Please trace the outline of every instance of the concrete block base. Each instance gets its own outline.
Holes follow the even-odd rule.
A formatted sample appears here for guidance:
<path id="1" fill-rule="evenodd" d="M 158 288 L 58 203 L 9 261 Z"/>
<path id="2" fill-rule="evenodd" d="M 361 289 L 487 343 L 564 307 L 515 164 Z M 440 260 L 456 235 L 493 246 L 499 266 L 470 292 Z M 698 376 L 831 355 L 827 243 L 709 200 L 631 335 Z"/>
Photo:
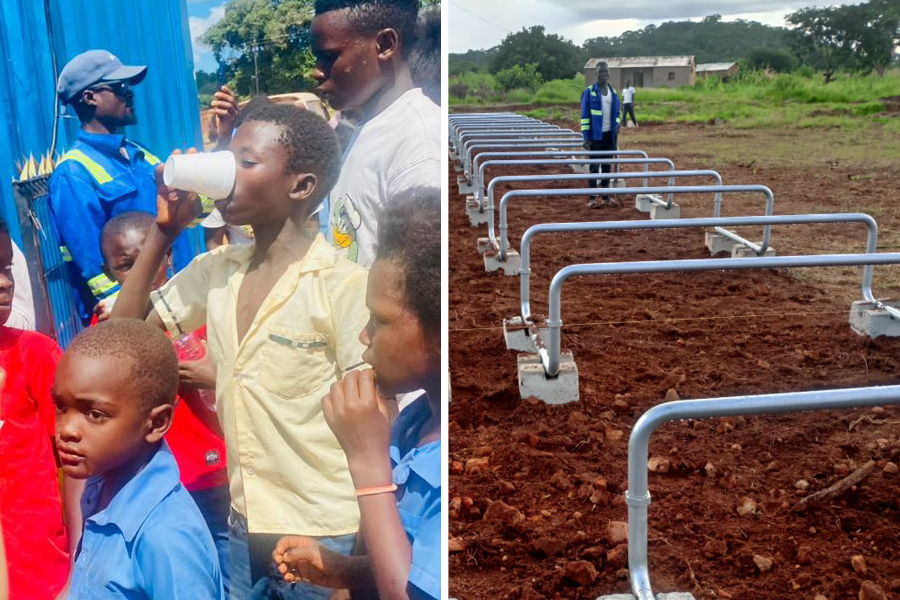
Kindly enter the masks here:
<path id="1" fill-rule="evenodd" d="M 653 204 L 650 209 L 650 216 L 651 220 L 668 219 L 676 219 L 680 218 L 680 209 L 679 205 L 673 202 L 671 206 L 667 209 L 665 205 Z"/>
<path id="2" fill-rule="evenodd" d="M 509 319 L 504 319 L 503 326 L 504 337 L 507 349 L 523 352 L 536 352 L 533 342 L 533 338 L 530 333 L 528 326 L 525 325 L 521 317 L 517 316 Z"/>
<path id="3" fill-rule="evenodd" d="M 696 600 L 691 593 L 674 592 L 672 593 L 661 593 L 656 595 L 657 600 Z M 613 594 L 599 597 L 597 600 L 635 600 L 635 596 L 631 594 Z"/>
<path id="4" fill-rule="evenodd" d="M 894 318 L 886 310 L 878 308 L 874 303 L 863 301 L 857 301 L 852 304 L 849 319 L 851 329 L 859 335 L 874 338 L 881 336 L 892 337 L 900 337 L 900 319 Z M 884 303 L 889 306 L 900 309 L 900 303 Z"/>
<path id="5" fill-rule="evenodd" d="M 518 383 L 521 398 L 535 397 L 548 404 L 562 404 L 579 401 L 578 372 L 571 352 L 561 353 L 560 362 L 560 371 L 556 377 L 548 378 L 544 370 L 538 354 L 524 354 L 518 356 Z"/>
<path id="6" fill-rule="evenodd" d="M 639 212 L 649 213 L 652 207 L 655 203 L 662 202 L 662 196 L 655 194 L 637 194 L 635 200 L 635 207 Z"/>
<path id="7" fill-rule="evenodd" d="M 470 194 L 475 190 L 473 184 L 468 182 L 464 176 L 459 176 L 461 177 L 457 177 L 458 188 L 461 195 Z"/>
<path id="8" fill-rule="evenodd" d="M 508 248 L 506 261 L 500 261 L 499 252 L 494 251 L 484 253 L 484 262 L 486 272 L 492 272 L 502 269 L 505 276 L 514 276 L 518 275 L 521 264 L 521 260 L 519 252 Z"/>
<path id="9" fill-rule="evenodd" d="M 467 196 L 466 205 L 466 212 L 472 226 L 477 226 L 488 223 L 488 216 L 487 212 L 480 212 L 479 209 L 478 203 L 474 198 L 474 196 Z"/>
<path id="10" fill-rule="evenodd" d="M 482 237 L 477 239 L 477 249 L 479 254 L 483 255 L 488 252 L 494 249 L 489 237 Z"/>
<path id="11" fill-rule="evenodd" d="M 463 168 L 461 164 L 457 162 L 453 164 L 455 172 L 460 173 L 458 172 L 463 172 Z"/>
<path id="12" fill-rule="evenodd" d="M 711 256 L 714 256 L 721 252 L 725 252 L 732 253 L 736 242 L 720 234 L 712 232 L 705 232 L 705 244 Z"/>
<path id="13" fill-rule="evenodd" d="M 614 179 L 613 182 L 613 187 L 618 188 L 623 188 L 627 187 L 627 184 L 625 179 Z"/>
<path id="14" fill-rule="evenodd" d="M 459 159 L 459 155 L 456 151 L 452 150 L 449 153 L 450 159 L 454 161 L 458 161 Z"/>
<path id="15" fill-rule="evenodd" d="M 744 244 L 736 243 L 735 244 L 732 250 L 732 258 L 751 258 L 759 256 L 771 257 L 776 255 L 775 249 L 771 246 L 767 248 L 763 255 L 759 255 L 753 250 Z"/>
<path id="16" fill-rule="evenodd" d="M 589 164 L 573 164 L 569 165 L 574 173 L 579 174 L 589 174 Z"/>

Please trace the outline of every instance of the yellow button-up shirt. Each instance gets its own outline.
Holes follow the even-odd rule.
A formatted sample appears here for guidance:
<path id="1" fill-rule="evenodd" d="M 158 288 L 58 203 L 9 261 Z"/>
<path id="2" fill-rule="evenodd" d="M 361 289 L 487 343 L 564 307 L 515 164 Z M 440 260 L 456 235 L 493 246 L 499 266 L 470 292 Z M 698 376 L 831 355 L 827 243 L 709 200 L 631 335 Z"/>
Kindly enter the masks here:
<path id="1" fill-rule="evenodd" d="M 357 339 L 369 316 L 365 303 L 367 271 L 339 256 L 319 234 L 303 259 L 289 267 L 265 299 L 244 338 L 238 343 L 236 319 L 237 296 L 255 246 L 226 246 L 201 255 L 150 297 L 156 310 L 170 332 L 177 336 L 207 324 L 208 349 L 217 367 L 216 391 L 218 416 L 225 435 L 232 507 L 247 517 L 249 532 L 258 533 L 334 536 L 358 531 L 359 513 L 345 455 L 322 416 L 321 399 L 349 367 L 359 366 L 364 347 Z"/>

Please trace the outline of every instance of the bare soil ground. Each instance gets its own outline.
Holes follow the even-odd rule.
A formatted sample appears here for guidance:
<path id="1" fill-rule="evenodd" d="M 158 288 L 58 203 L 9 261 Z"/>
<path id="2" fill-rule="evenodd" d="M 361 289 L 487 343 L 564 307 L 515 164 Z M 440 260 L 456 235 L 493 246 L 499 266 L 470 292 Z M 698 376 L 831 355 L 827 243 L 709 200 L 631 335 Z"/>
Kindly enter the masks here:
<path id="1" fill-rule="evenodd" d="M 453 398 L 450 408 L 450 592 L 460 600 L 586 598 L 629 590 L 625 548 L 606 534 L 610 521 L 624 521 L 628 435 L 638 416 L 667 397 L 695 398 L 900 383 L 900 339 L 864 339 L 848 326 L 849 302 L 859 298 L 860 269 L 717 272 L 570 279 L 563 290 L 563 347 L 573 351 L 580 375 L 580 403 L 557 407 L 518 399 L 515 352 L 505 350 L 500 324 L 518 312 L 518 279 L 484 271 L 475 242 L 486 230 L 470 226 L 450 168 L 450 358 Z M 651 457 L 668 459 L 668 472 L 650 474 L 650 568 L 656 591 L 690 591 L 699 599 L 858 598 L 863 581 L 872 580 L 889 598 L 900 598 L 900 476 L 891 465 L 900 462 L 900 407 L 684 422 L 665 425 L 652 436 Z M 875 128 L 860 133 L 837 130 L 732 130 L 724 127 L 667 125 L 623 130 L 619 146 L 673 159 L 677 168 L 711 168 L 720 171 L 725 183 L 759 183 L 774 190 L 776 214 L 866 211 L 878 220 L 880 251 L 900 250 L 900 143 Z M 700 230 L 538 236 L 533 246 L 532 310 L 545 315 L 549 280 L 560 267 L 578 262 L 708 257 Z M 640 219 L 629 196 L 620 208 L 587 209 L 585 197 L 519 200 L 510 209 L 510 234 L 515 248 L 527 226 L 540 222 Z M 863 251 L 866 230 L 861 226 L 795 226 L 773 229 L 772 243 L 780 255 Z M 790 508 L 803 497 L 826 488 L 871 459 L 877 469 L 858 486 L 824 505 L 796 514 Z M 877 297 L 900 297 L 900 267 L 878 267 L 873 287 Z M 683 217 L 712 216 L 712 195 L 678 197 Z M 763 214 L 762 197 L 725 198 L 724 215 Z M 757 509 L 743 517 L 735 509 L 747 497 Z M 503 172 L 553 173 L 551 167 Z M 859 554 L 866 567 L 850 563 Z"/>

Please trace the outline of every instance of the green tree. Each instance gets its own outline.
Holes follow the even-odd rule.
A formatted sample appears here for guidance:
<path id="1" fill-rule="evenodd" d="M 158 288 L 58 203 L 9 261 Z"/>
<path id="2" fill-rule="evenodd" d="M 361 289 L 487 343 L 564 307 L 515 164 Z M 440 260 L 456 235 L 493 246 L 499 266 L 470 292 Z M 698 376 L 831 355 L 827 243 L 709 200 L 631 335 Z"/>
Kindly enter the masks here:
<path id="1" fill-rule="evenodd" d="M 490 61 L 490 69 L 493 74 L 516 65 L 535 64 L 540 75 L 546 80 L 570 78 L 580 71 L 583 63 L 582 54 L 578 46 L 556 34 L 546 34 L 544 26 L 532 26 L 531 28 L 507 35 L 498 47 L 496 53 Z"/>
<path id="2" fill-rule="evenodd" d="M 537 70 L 537 64 L 533 63 L 523 65 L 518 65 L 499 71 L 495 76 L 495 84 L 497 88 L 503 91 L 509 91 L 513 89 L 528 89 L 534 91 L 542 84 L 543 80 L 540 73 Z"/>
<path id="3" fill-rule="evenodd" d="M 211 48 L 217 61 L 225 65 L 229 83 L 237 93 L 244 96 L 259 93 L 271 94 L 305 90 L 312 86 L 310 75 L 314 64 L 309 41 L 309 24 L 313 15 L 313 0 L 232 0 L 226 7 L 224 17 L 202 36 L 202 41 Z"/>
<path id="4" fill-rule="evenodd" d="M 763 70 L 767 69 L 775 72 L 782 73 L 790 72 L 797 68 L 797 60 L 795 56 L 786 50 L 766 48 L 757 48 L 749 53 L 746 59 L 746 67 L 752 70 Z"/>

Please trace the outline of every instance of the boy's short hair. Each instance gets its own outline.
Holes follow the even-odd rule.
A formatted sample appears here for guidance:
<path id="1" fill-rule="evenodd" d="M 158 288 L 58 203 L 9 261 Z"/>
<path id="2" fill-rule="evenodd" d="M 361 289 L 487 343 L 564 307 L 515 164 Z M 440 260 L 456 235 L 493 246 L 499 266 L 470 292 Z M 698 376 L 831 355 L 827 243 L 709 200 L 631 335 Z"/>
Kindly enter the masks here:
<path id="1" fill-rule="evenodd" d="M 287 169 L 292 173 L 310 172 L 315 173 L 319 179 L 312 201 L 317 206 L 336 183 L 339 175 L 341 154 L 336 134 L 324 119 L 309 111 L 285 104 L 263 105 L 253 111 L 244 122 L 256 121 L 275 124 L 281 127 L 282 135 L 278 140 L 288 151 Z"/>
<path id="2" fill-rule="evenodd" d="M 430 333 L 440 332 L 441 322 L 441 205 L 439 188 L 419 187 L 410 190 L 407 194 L 388 203 L 380 214 L 378 222 L 378 241 L 376 260 L 392 260 L 397 262 L 405 274 L 402 284 L 406 304 L 418 318 L 424 330 Z"/>
<path id="3" fill-rule="evenodd" d="M 101 231 L 100 238 L 101 250 L 106 260 L 105 251 L 105 245 L 112 237 L 122 235 L 128 231 L 135 230 L 146 232 L 152 227 L 156 220 L 155 216 L 149 213 L 141 211 L 127 211 L 117 215 L 105 223 Z"/>
<path id="4" fill-rule="evenodd" d="M 349 9 L 349 20 L 355 32 L 362 36 L 371 36 L 384 29 L 393 28 L 398 32 L 401 40 L 401 52 L 405 57 L 414 44 L 416 35 L 416 22 L 420 4 L 419 0 L 315 0 L 315 15 L 320 15 L 334 10 Z"/>
<path id="5" fill-rule="evenodd" d="M 236 130 L 249 116 L 252 112 L 263 106 L 268 106 L 273 104 L 272 100 L 267 95 L 260 94 L 250 99 L 239 111 L 233 127 Z"/>
<path id="6" fill-rule="evenodd" d="M 112 357 L 127 360 L 130 370 L 128 378 L 139 394 L 143 408 L 147 410 L 166 403 L 174 403 L 179 383 L 178 362 L 171 340 L 158 328 L 142 320 L 117 317 L 81 331 L 67 348 L 66 352 L 95 358 Z"/>
<path id="7" fill-rule="evenodd" d="M 416 39 L 409 53 L 408 62 L 414 83 L 421 88 L 424 94 L 437 104 L 441 105 L 441 15 L 439 6 L 434 6 L 422 10 L 418 17 Z"/>

